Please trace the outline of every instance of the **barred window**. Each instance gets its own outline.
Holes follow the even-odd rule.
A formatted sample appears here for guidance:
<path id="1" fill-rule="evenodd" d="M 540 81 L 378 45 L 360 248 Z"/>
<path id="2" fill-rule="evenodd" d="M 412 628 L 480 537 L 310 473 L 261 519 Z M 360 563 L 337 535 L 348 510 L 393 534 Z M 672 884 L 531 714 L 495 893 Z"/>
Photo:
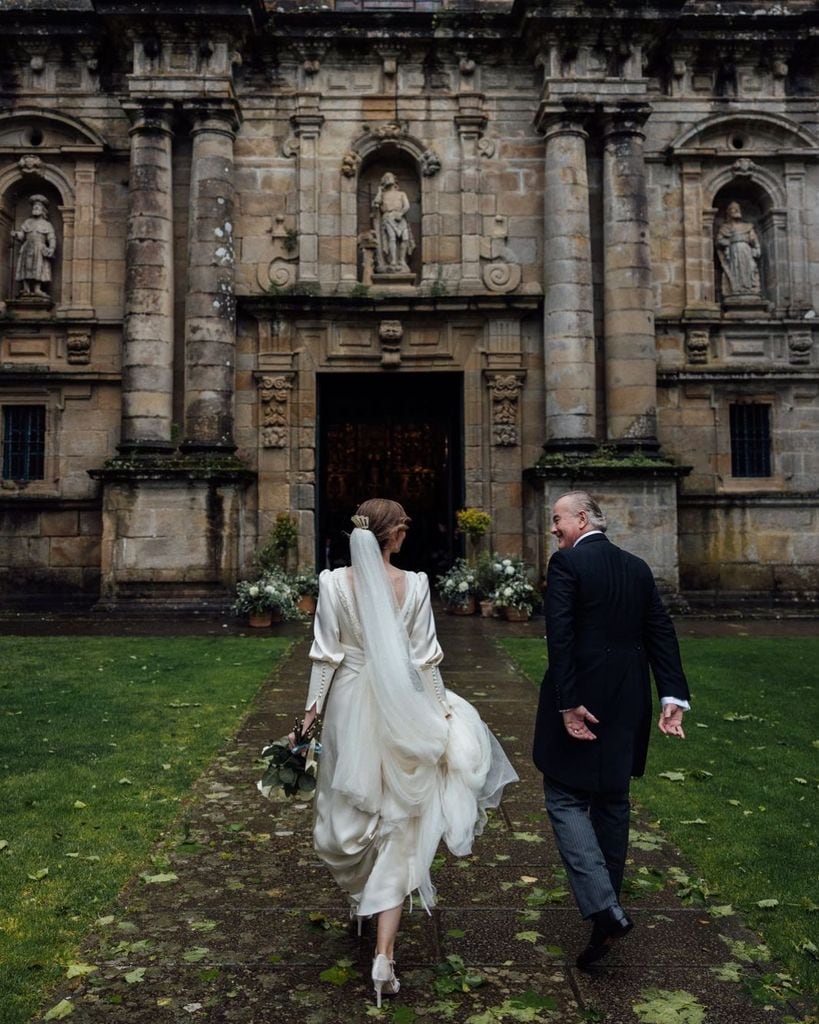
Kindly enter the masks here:
<path id="1" fill-rule="evenodd" d="M 26 481 L 44 479 L 45 433 L 45 405 L 8 405 L 3 407 L 3 479 Z"/>
<path id="2" fill-rule="evenodd" d="M 733 477 L 771 477 L 771 431 L 770 427 L 771 409 L 770 404 L 754 403 L 739 403 L 730 405 L 731 472 Z"/>

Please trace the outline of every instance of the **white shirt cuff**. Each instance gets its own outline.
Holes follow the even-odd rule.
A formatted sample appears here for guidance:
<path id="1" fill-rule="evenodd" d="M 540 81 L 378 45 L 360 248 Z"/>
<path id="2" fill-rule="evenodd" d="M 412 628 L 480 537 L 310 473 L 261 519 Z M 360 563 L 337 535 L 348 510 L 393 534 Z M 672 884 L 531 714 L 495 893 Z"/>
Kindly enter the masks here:
<path id="1" fill-rule="evenodd" d="M 668 704 L 673 704 L 682 707 L 686 711 L 690 711 L 690 704 L 688 701 L 672 697 L 661 697 L 661 706 L 664 707 Z"/>

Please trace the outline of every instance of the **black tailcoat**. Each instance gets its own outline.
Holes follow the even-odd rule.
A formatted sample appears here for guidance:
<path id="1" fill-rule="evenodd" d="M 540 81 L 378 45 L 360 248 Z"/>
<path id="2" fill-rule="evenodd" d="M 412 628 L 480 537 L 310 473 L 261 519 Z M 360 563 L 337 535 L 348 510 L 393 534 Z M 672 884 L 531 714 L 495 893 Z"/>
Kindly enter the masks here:
<path id="1" fill-rule="evenodd" d="M 660 600 L 651 571 L 643 560 L 617 547 L 602 534 L 592 534 L 570 549 L 555 551 L 547 570 L 546 623 L 549 665 L 541 688 L 533 751 L 534 762 L 544 775 L 571 788 L 596 792 L 627 792 L 630 777 L 644 774 L 652 716 L 649 665 L 653 672 L 659 696 L 689 700 L 689 690 L 682 666 L 675 630 Z M 560 711 L 582 705 L 599 719 L 600 725 L 586 724 L 599 737 L 593 741 L 572 740 L 567 734 Z"/>

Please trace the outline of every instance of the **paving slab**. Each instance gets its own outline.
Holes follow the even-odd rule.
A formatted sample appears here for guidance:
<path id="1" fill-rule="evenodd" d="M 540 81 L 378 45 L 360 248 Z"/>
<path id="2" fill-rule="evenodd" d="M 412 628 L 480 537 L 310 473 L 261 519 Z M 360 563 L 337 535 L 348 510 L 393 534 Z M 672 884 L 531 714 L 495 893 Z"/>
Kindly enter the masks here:
<path id="1" fill-rule="evenodd" d="M 713 919 L 704 907 L 685 906 L 677 897 L 671 867 L 687 868 L 662 836 L 635 817 L 625 900 L 638 926 L 594 972 L 578 972 L 573 963 L 588 934 L 568 893 L 545 814 L 540 777 L 528 759 L 537 693 L 493 641 L 509 632 L 501 622 L 445 617 L 440 628 L 447 684 L 476 703 L 522 775 L 467 858 L 459 860 L 442 852 L 433 869 L 440 902 L 431 915 L 417 909 L 404 917 L 397 950 L 402 991 L 378 1013 L 368 980 L 375 931 L 369 922 L 360 938 L 348 924 L 346 900 L 311 850 L 312 806 L 308 803 L 262 801 L 255 788 L 261 746 L 287 731 L 303 700 L 307 674 L 308 631 L 294 626 L 295 648 L 260 694 L 239 731 L 196 784 L 176 825 L 143 873 L 172 875 L 166 883 L 134 878 L 85 942 L 81 960 L 98 968 L 92 975 L 67 981 L 44 1004 L 40 1017 L 63 998 L 69 1000 L 72 1024 L 258 1024 L 287 1019 L 310 1024 L 350 1024 L 371 1019 L 466 1024 L 513 1020 L 639 1024 L 634 1007 L 653 989 L 689 992 L 704 1008 L 704 1024 L 782 1024 L 789 1011 L 785 1005 L 763 1010 L 731 976 L 731 950 L 721 936 L 757 942 L 736 919 Z M 516 625 L 516 635 L 539 635 L 539 625 Z"/>

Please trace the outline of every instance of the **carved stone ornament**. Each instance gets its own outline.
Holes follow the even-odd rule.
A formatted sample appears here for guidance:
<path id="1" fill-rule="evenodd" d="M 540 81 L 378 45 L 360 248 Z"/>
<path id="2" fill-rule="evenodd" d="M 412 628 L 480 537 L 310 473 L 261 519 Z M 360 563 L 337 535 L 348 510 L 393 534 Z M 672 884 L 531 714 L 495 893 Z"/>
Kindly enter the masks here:
<path id="1" fill-rule="evenodd" d="M 31 208 L 31 215 L 25 219 L 18 230 L 12 230 L 11 235 L 14 242 L 18 243 L 15 267 L 15 279 L 18 289 L 18 297 L 45 300 L 51 299 L 47 290 L 52 280 L 52 265 L 56 252 L 56 234 L 49 218 L 49 202 L 45 196 L 37 194 L 29 197 Z"/>
<path id="2" fill-rule="evenodd" d="M 478 153 L 485 158 L 491 158 L 495 156 L 497 150 L 497 146 L 495 140 L 487 137 L 482 137 L 477 144 Z"/>
<path id="3" fill-rule="evenodd" d="M 91 340 L 91 336 L 88 331 L 78 330 L 69 330 L 67 334 L 66 348 L 67 360 L 68 364 L 87 364 L 90 362 Z"/>
<path id="4" fill-rule="evenodd" d="M 518 420 L 519 398 L 524 382 L 515 374 L 494 374 L 487 378 L 492 406 L 492 423 L 493 445 L 503 447 L 517 446 L 519 442 Z"/>
<path id="5" fill-rule="evenodd" d="M 752 159 L 745 157 L 743 157 L 736 160 L 732 166 L 732 169 L 737 176 L 750 176 L 756 168 L 756 165 Z"/>
<path id="6" fill-rule="evenodd" d="M 506 245 L 507 237 L 506 218 L 497 216 L 492 231 L 492 237 L 481 239 L 481 257 L 483 261 L 482 274 L 484 285 L 491 293 L 504 294 L 515 291 L 520 285 L 522 278 L 522 270 L 517 255 Z"/>
<path id="7" fill-rule="evenodd" d="M 361 161 L 360 156 L 354 151 L 350 150 L 343 157 L 341 168 L 341 172 L 345 177 L 354 178 L 356 174 Z"/>
<path id="8" fill-rule="evenodd" d="M 689 363 L 707 363 L 710 345 L 710 337 L 708 329 L 692 329 L 688 331 L 686 339 L 686 345 Z"/>
<path id="9" fill-rule="evenodd" d="M 293 158 L 298 155 L 300 148 L 300 144 L 299 139 L 294 136 L 289 136 L 282 145 L 282 152 L 285 157 L 289 158 Z"/>
<path id="10" fill-rule="evenodd" d="M 809 363 L 813 344 L 813 337 L 810 331 L 800 331 L 789 334 L 788 338 L 789 360 L 791 364 L 802 365 Z"/>
<path id="11" fill-rule="evenodd" d="M 27 154 L 20 157 L 18 161 L 18 166 L 23 174 L 35 173 L 39 173 L 44 163 L 39 156 L 31 154 Z"/>
<path id="12" fill-rule="evenodd" d="M 289 429 L 289 393 L 292 388 L 292 381 L 286 376 L 263 376 L 259 382 L 259 395 L 261 406 L 261 445 L 266 448 L 286 448 Z"/>
<path id="13" fill-rule="evenodd" d="M 298 239 L 295 231 L 288 231 L 285 225 L 285 217 L 277 215 L 270 230 L 273 246 L 273 259 L 269 262 L 260 263 L 257 269 L 257 279 L 260 286 L 264 291 L 285 289 L 295 285 L 297 275 Z"/>
<path id="14" fill-rule="evenodd" d="M 381 364 L 386 368 L 399 366 L 401 361 L 401 343 L 403 336 L 403 326 L 400 320 L 382 320 L 379 325 L 379 338 L 382 350 Z"/>
<path id="15" fill-rule="evenodd" d="M 393 140 L 405 135 L 405 130 L 401 125 L 395 122 L 388 122 L 379 126 L 372 130 L 373 134 L 380 139 L 385 140 Z"/>
<path id="16" fill-rule="evenodd" d="M 421 171 L 424 176 L 429 177 L 436 175 L 441 170 L 441 163 L 440 159 L 434 151 L 430 150 L 425 150 L 421 157 Z"/>

